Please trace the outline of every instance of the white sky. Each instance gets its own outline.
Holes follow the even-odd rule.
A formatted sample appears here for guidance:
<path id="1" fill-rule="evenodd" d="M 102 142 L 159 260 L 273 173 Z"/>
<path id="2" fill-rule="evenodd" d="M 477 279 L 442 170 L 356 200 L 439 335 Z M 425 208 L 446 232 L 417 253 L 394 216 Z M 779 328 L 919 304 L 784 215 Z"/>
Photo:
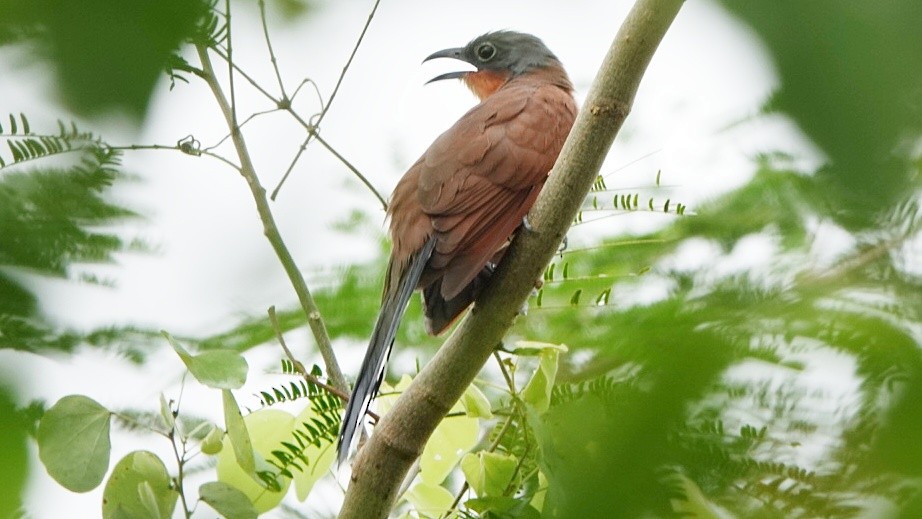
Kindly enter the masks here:
<path id="1" fill-rule="evenodd" d="M 183 334 L 205 335 L 223 330 L 241 316 L 263 315 L 267 306 L 291 307 L 296 297 L 264 237 L 246 185 L 235 172 L 208 158 L 195 159 L 171 152 L 127 153 L 124 166 L 141 180 L 118 189 L 118 197 L 147 216 L 125 229 L 126 235 L 141 237 L 159 248 L 156 254 L 122 254 L 117 265 L 87 269 L 115 281 L 116 289 L 42 280 L 43 310 L 60 325 L 86 330 L 109 323 L 136 324 Z M 383 2 L 323 127 L 321 134 L 386 194 L 428 144 L 476 101 L 459 82 L 422 86 L 426 80 L 457 65 L 450 62 L 419 63 L 434 50 L 461 45 L 486 31 L 507 28 L 538 34 L 566 65 L 582 99 L 630 3 L 580 0 L 568 2 L 543 0 L 440 2 L 411 0 Z M 751 156 L 757 151 L 787 150 L 809 165 L 819 156 L 793 125 L 780 117 L 749 119 L 778 82 L 770 62 L 751 32 L 708 1 L 688 1 L 649 67 L 632 112 L 605 165 L 609 187 L 652 186 L 658 169 L 676 199 L 690 206 L 746 182 L 752 173 Z M 272 207 L 283 235 L 309 280 L 321 269 L 374 258 L 379 237 L 369 234 L 341 235 L 329 230 L 330 224 L 344 219 L 352 209 L 363 209 L 383 224 L 383 215 L 374 198 L 325 150 L 313 143 Z M 11 380 L 23 403 L 39 397 L 52 402 L 69 393 L 84 393 L 113 408 L 141 404 L 154 410 L 160 390 L 174 397 L 181 366 L 166 346 L 140 370 L 104 353 L 88 351 L 71 358 L 45 358 L 0 350 L 0 380 Z M 368 14 L 372 0 L 326 1 L 308 17 L 290 24 L 272 19 L 273 42 L 289 87 L 310 76 L 328 96 Z M 181 84 L 171 93 L 164 79 L 140 133 L 133 133 L 127 123 L 91 122 L 112 143 L 173 143 L 190 133 L 208 146 L 227 133 L 216 106 L 203 83 Z M 0 56 L 0 112 L 27 113 L 36 131 L 57 129 L 54 122 L 62 111 L 53 100 L 50 75 L 39 66 L 19 66 L 29 58 L 6 50 Z M 244 127 L 264 186 L 272 190 L 304 136 L 281 115 L 272 115 Z M 97 517 L 102 488 L 87 495 L 74 495 L 53 484 L 37 463 L 27 500 L 34 517 Z M 253 2 L 237 3 L 234 50 L 239 63 L 272 90 L 273 81 Z M 574 239 L 661 225 L 664 217 L 644 215 L 608 219 Z M 204 392 L 185 395 L 190 407 L 217 417 L 219 397 Z M 269 105 L 239 82 L 240 112 L 263 110 Z M 112 463 L 129 450 L 156 446 L 118 436 Z M 306 117 L 318 110 L 313 90 L 304 89 L 296 104 Z M 343 363 L 347 373 L 355 372 L 363 348 L 356 344 Z M 278 352 L 251 359 L 251 372 L 258 374 Z M 308 336 L 299 330 L 288 339 L 303 352 Z M 335 509 L 334 505 L 314 504 L 315 509 Z"/>

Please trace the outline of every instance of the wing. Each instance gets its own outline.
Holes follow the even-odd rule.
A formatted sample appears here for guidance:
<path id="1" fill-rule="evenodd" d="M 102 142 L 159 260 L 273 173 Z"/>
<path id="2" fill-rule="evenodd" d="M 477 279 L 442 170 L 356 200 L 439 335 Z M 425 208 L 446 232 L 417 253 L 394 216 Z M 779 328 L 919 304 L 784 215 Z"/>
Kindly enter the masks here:
<path id="1" fill-rule="evenodd" d="M 418 194 L 421 210 L 430 217 L 437 241 L 429 266 L 442 277 L 441 294 L 446 299 L 451 299 L 476 277 L 490 257 L 505 244 L 533 203 L 557 157 L 575 116 L 575 105 L 570 94 L 554 86 L 524 83 L 505 87 L 468 112 L 451 128 L 436 140 L 418 163 Z"/>

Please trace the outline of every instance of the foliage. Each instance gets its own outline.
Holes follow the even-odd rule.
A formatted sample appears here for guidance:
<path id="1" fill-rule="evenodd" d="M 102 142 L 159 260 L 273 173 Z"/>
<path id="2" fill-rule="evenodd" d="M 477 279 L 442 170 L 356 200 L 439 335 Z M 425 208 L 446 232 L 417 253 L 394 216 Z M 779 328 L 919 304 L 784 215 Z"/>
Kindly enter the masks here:
<path id="1" fill-rule="evenodd" d="M 18 412 L 12 399 L 5 388 L 0 387 L 0 444 L 3 448 L 0 452 L 0 460 L 5 468 L 0 474 L 0 517 L 12 517 L 20 509 L 27 472 L 27 438 L 28 422 L 23 413 Z"/>
<path id="2" fill-rule="evenodd" d="M 4 0 L 0 5 L 0 44 L 31 42 L 33 49 L 54 66 L 60 88 L 71 107 L 82 113 L 96 113 L 117 108 L 136 116 L 144 115 L 159 76 L 180 44 L 197 30 L 199 19 L 209 10 L 206 0 L 170 0 L 155 2 L 126 3 L 109 0 L 89 0 L 79 3 L 61 3 L 48 0 Z"/>
<path id="3" fill-rule="evenodd" d="M 669 225 L 644 235 L 611 237 L 586 249 L 567 249 L 549 266 L 528 315 L 519 319 L 496 362 L 449 413 L 428 444 L 398 509 L 407 517 L 639 517 L 643 516 L 840 517 L 880 515 L 885 508 L 908 518 L 922 514 L 922 447 L 911 440 L 922 425 L 922 363 L 919 333 L 922 307 L 919 123 L 920 61 L 911 59 L 922 42 L 912 23 L 920 17 L 918 1 L 902 0 L 882 6 L 841 5 L 825 0 L 807 8 L 779 3 L 726 4 L 758 32 L 775 58 L 783 86 L 765 103 L 763 114 L 791 117 L 830 159 L 814 172 L 798 169 L 785 150 L 753 156 L 754 174 L 746 185 L 696 208 L 662 196 L 656 188 L 623 191 L 600 177 L 575 224 L 626 212 L 651 211 L 672 215 Z M 187 518 L 197 512 L 196 498 L 227 518 L 249 518 L 279 507 L 292 483 L 301 502 L 330 470 L 341 404 L 316 366 L 308 372 L 293 357 L 282 361 L 283 383 L 253 391 L 257 410 L 241 409 L 237 399 L 249 372 L 242 353 L 309 322 L 303 308 L 279 311 L 277 328 L 263 317 L 247 319 L 210 338 L 166 338 L 195 381 L 222 394 L 224 424 L 188 415 L 177 396 L 131 410 L 111 410 L 87 396 L 68 395 L 44 411 L 35 433 L 41 460 L 52 477 L 68 490 L 87 491 L 105 482 L 103 516 L 170 517 L 177 504 Z M 159 336 L 148 330 L 114 328 L 83 334 L 57 330 L 41 319 L 38 302 L 21 272 L 68 278 L 80 263 L 112 262 L 117 253 L 132 248 L 112 228 L 138 215 L 107 200 L 111 186 L 127 177 L 118 168 L 122 151 L 71 124 L 51 133 L 36 133 L 24 115 L 11 115 L 0 128 L 0 248 L 0 347 L 34 351 L 117 344 L 139 361 Z M 142 115 L 158 72 L 165 70 L 170 83 L 196 81 L 206 73 L 176 51 L 181 44 L 198 45 L 232 62 L 231 15 L 216 4 L 164 2 L 155 7 L 126 7 L 98 0 L 77 10 L 53 11 L 45 1 L 30 9 L 21 2 L 0 2 L 0 41 L 35 41 L 56 65 L 66 95 L 77 111 L 96 111 L 117 105 Z M 332 340 L 364 339 L 371 330 L 382 265 L 347 265 L 314 294 Z M 14 412 L 4 392 L 0 404 L 6 472 L 0 491 L 18 496 L 24 477 L 27 411 Z M 110 468 L 112 419 L 130 432 L 159 435 L 176 455 L 169 461 L 149 451 L 132 451 Z M 310 143 L 335 91 L 309 125 L 292 107 L 282 84 L 274 105 L 303 124 Z M 430 347 L 414 301 L 398 341 Z M 190 138 L 167 150 L 226 159 Z M 385 413 L 410 380 L 405 377 L 378 400 L 377 411 Z M 142 50 L 125 35 L 169 26 Z M 848 238 L 833 255 L 822 249 L 823 235 L 834 231 Z M 766 251 L 755 263 L 739 264 L 739 253 L 757 243 Z M 196 471 L 216 478 L 189 492 L 187 477 Z M 840 365 L 835 382 L 821 376 Z M 114 90 L 124 97 L 98 97 Z"/>
<path id="4" fill-rule="evenodd" d="M 0 348 L 35 350 L 43 348 L 71 350 L 81 340 L 77 334 L 53 331 L 40 316 L 36 298 L 23 280 L 28 279 L 25 273 L 70 278 L 72 266 L 82 263 L 112 262 L 114 254 L 132 246 L 113 232 L 112 227 L 137 215 L 107 200 L 107 194 L 112 185 L 126 176 L 118 170 L 121 152 L 109 147 L 93 134 L 60 123 L 58 133 L 34 133 L 25 115 L 9 115 L 8 123 L 0 124 L 0 140 L 5 141 L 9 152 L 0 152 Z M 96 279 L 85 277 L 81 281 L 99 283 Z"/>

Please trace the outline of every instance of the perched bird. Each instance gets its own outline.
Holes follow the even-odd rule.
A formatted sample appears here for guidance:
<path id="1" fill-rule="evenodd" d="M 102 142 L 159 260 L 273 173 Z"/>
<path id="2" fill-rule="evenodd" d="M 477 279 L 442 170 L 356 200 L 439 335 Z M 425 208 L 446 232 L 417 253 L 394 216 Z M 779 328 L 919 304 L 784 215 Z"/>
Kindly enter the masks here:
<path id="1" fill-rule="evenodd" d="M 481 101 L 434 141 L 402 178 L 392 194 L 388 212 L 393 245 L 384 283 L 381 309 L 343 420 L 339 438 L 338 457 L 340 465 L 346 460 L 360 424 L 381 383 L 397 329 L 413 290 L 422 289 L 427 330 L 433 336 L 445 330 L 471 303 L 488 280 L 512 236 L 535 201 L 575 120 L 577 108 L 570 79 L 556 56 L 534 35 L 500 30 L 479 36 L 463 47 L 438 51 L 424 59 L 451 58 L 472 64 L 477 70 L 447 73 L 429 80 L 461 79 Z"/>

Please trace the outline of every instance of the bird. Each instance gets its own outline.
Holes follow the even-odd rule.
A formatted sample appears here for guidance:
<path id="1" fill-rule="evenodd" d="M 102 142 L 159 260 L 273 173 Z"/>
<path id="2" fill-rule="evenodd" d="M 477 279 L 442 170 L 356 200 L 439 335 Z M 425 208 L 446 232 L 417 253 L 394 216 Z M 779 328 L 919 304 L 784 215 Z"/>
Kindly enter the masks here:
<path id="1" fill-rule="evenodd" d="M 574 88 L 561 62 L 538 37 L 525 33 L 506 30 L 484 33 L 462 47 L 439 50 L 422 61 L 448 57 L 471 65 L 476 69 L 441 74 L 426 83 L 459 78 L 480 101 L 439 136 L 401 178 L 392 193 L 387 211 L 392 248 L 384 279 L 381 307 L 340 428 L 337 461 L 341 467 L 348 458 L 361 423 L 380 386 L 400 321 L 413 292 L 421 289 L 427 333 L 435 336 L 443 332 L 461 315 L 487 283 L 511 239 L 535 201 L 578 114 Z"/>

